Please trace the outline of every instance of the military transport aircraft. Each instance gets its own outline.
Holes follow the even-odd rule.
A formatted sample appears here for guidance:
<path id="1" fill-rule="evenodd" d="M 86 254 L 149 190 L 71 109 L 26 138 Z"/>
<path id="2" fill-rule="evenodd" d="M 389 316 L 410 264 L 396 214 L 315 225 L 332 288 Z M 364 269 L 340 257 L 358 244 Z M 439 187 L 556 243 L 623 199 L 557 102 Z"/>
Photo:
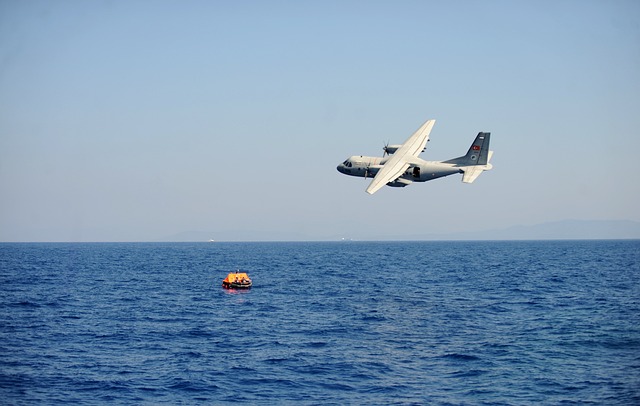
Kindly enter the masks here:
<path id="1" fill-rule="evenodd" d="M 462 182 L 471 184 L 484 170 L 489 170 L 493 167 L 489 162 L 494 152 L 489 150 L 490 132 L 479 132 L 465 156 L 443 161 L 425 161 L 417 156 L 425 150 L 426 144 L 429 140 L 429 135 L 435 123 L 435 120 L 428 120 L 412 135 L 401 145 L 385 145 L 382 157 L 352 156 L 336 167 L 338 171 L 346 175 L 362 177 L 373 177 L 372 181 L 366 190 L 368 194 L 373 194 L 385 185 L 396 187 L 404 187 L 414 182 L 423 182 L 458 173 L 463 173 Z"/>

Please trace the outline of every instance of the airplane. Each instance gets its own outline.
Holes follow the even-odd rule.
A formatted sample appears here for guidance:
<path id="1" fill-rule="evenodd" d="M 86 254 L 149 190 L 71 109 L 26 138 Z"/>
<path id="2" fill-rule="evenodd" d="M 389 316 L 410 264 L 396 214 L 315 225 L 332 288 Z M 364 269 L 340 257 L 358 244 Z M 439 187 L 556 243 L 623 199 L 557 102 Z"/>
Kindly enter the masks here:
<path id="1" fill-rule="evenodd" d="M 435 123 L 433 119 L 427 121 L 421 126 L 401 145 L 384 145 L 382 157 L 352 156 L 339 165 L 336 169 L 341 173 L 347 175 L 368 178 L 373 178 L 366 190 L 368 194 L 373 194 L 386 185 L 393 187 L 404 187 L 416 182 L 424 182 L 458 173 L 463 174 L 462 183 L 472 183 L 484 171 L 492 169 L 490 162 L 493 152 L 489 150 L 490 132 L 479 132 L 469 149 L 466 155 L 444 161 L 425 161 L 417 156 L 426 149 L 426 144 L 429 140 L 429 135 Z"/>

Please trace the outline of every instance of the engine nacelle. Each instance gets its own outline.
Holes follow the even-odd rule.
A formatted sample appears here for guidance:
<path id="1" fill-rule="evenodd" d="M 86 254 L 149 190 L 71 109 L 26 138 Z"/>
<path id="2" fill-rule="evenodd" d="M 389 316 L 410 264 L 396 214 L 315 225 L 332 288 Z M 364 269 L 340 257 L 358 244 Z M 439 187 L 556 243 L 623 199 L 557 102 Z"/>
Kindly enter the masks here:
<path id="1" fill-rule="evenodd" d="M 396 152 L 402 145 L 385 145 L 383 148 L 384 153 L 391 155 L 392 154 Z"/>
<path id="2" fill-rule="evenodd" d="M 391 182 L 387 183 L 387 186 L 394 187 L 404 187 L 410 185 L 412 182 L 409 180 L 403 178 L 399 178 Z"/>

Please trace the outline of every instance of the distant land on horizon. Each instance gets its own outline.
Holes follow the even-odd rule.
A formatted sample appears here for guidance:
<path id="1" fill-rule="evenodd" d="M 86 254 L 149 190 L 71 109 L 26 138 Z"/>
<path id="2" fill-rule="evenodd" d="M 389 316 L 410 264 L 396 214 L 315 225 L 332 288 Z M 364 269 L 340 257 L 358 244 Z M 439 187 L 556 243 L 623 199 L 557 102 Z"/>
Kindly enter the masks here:
<path id="1" fill-rule="evenodd" d="M 338 241 L 343 240 L 366 241 L 380 241 L 423 240 L 427 241 L 448 240 L 569 240 L 592 239 L 640 239 L 640 222 L 625 220 L 565 220 L 532 225 L 519 225 L 506 228 L 481 231 L 446 233 L 434 233 L 395 235 L 372 235 L 365 238 L 357 235 L 331 236 L 311 238 L 303 235 L 291 233 L 274 234 L 245 231 L 210 232 L 200 231 L 189 231 L 173 235 L 157 240 L 159 242 L 206 242 L 211 240 L 223 242 L 228 241 Z"/>
<path id="2" fill-rule="evenodd" d="M 463 240 L 569 240 L 592 239 L 640 239 L 640 222 L 621 220 L 564 220 L 562 221 L 550 222 L 527 226 L 521 225 L 500 229 L 463 233 L 441 234 L 437 236 L 442 239 Z"/>

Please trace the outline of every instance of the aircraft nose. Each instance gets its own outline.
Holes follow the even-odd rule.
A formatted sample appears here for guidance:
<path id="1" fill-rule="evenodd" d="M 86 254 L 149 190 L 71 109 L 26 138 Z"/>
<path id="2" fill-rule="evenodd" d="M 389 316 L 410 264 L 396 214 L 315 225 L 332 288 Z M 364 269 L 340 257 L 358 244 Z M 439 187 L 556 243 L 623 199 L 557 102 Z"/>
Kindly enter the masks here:
<path id="1" fill-rule="evenodd" d="M 338 165 L 336 169 L 337 169 L 338 172 L 343 173 L 344 173 L 343 170 L 343 165 L 341 164 L 339 165 Z"/>

